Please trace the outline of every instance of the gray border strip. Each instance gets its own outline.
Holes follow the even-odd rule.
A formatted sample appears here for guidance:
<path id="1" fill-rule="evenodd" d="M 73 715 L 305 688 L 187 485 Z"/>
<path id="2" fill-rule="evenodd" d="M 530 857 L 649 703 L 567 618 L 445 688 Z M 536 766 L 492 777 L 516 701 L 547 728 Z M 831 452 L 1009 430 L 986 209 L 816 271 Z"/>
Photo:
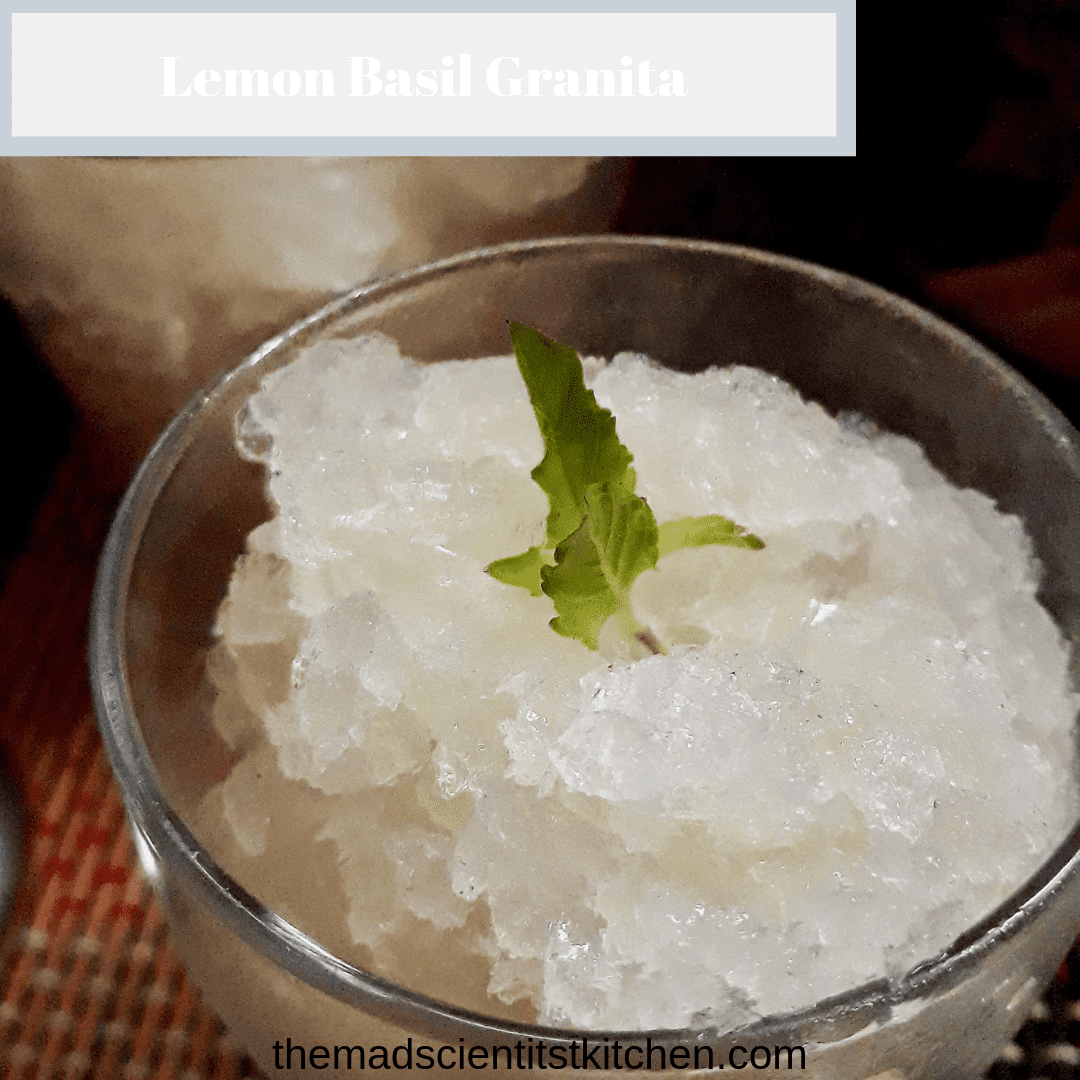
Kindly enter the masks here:
<path id="1" fill-rule="evenodd" d="M 58 0 L 48 4 L 45 10 L 58 13 L 87 12 L 124 13 L 150 11 L 177 13 L 244 13 L 291 12 L 297 7 L 282 0 L 235 0 L 215 7 L 202 0 L 160 0 L 156 5 L 122 0 L 104 6 L 91 0 Z M 815 13 L 836 11 L 839 15 L 855 18 L 856 0 L 731 0 L 725 2 L 706 0 L 680 0 L 679 4 L 668 9 L 673 13 Z M 516 9 L 524 12 L 555 13 L 605 12 L 612 13 L 654 11 L 658 5 L 648 0 L 590 0 L 587 6 L 573 5 L 564 0 L 530 0 Z M 407 0 L 406 10 L 413 12 L 501 12 L 513 7 L 503 2 L 484 0 Z M 402 10 L 384 0 L 323 0 L 311 13 L 357 13 Z M 3 9 L 6 16 L 15 11 L 36 10 L 32 4 L 10 0 Z"/>
<path id="2" fill-rule="evenodd" d="M 717 11 L 815 12 L 834 9 L 837 15 L 837 135 L 833 137 L 472 137 L 158 137 L 13 137 L 10 133 L 11 101 L 11 16 L 16 4 L 6 5 L 0 24 L 0 52 L 7 65 L 7 77 L 0 81 L 0 113 L 8 118 L 0 135 L 0 156 L 206 156 L 401 155 L 552 156 L 594 154 L 609 156 L 856 156 L 856 0 L 833 0 L 825 4 L 804 0 L 779 0 L 773 3 L 708 3 L 683 0 L 679 12 Z M 414 11 L 499 11 L 507 7 L 485 0 L 455 4 L 450 0 L 418 0 L 408 6 Z M 592 0 L 587 10 L 603 12 L 647 11 L 652 8 L 643 0 Z M 238 0 L 223 9 L 233 12 L 289 11 L 283 0 Z M 349 4 L 342 0 L 320 3 L 319 12 L 387 11 L 386 1 Z M 193 0 L 156 4 L 156 10 L 205 13 L 209 5 Z M 561 0 L 533 0 L 522 10 L 548 12 L 578 11 Z M 103 10 L 101 5 L 73 0 L 49 5 L 55 12 L 91 12 Z M 109 5 L 110 12 L 143 11 L 152 5 L 120 2 Z"/>
<path id="3" fill-rule="evenodd" d="M 10 156 L 226 156 L 383 156 L 406 155 L 435 156 L 467 155 L 484 156 L 565 156 L 588 155 L 619 156 L 854 156 L 854 137 L 849 144 L 836 137 L 727 137 L 512 137 L 238 137 L 144 137 L 10 137 L 0 145 L 0 152 Z"/>

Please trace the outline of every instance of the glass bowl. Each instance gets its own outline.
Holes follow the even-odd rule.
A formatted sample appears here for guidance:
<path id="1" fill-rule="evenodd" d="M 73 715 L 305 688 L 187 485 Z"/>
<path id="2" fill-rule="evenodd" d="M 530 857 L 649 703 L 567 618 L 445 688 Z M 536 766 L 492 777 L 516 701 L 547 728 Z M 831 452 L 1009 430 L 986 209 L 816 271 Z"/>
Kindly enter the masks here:
<path id="1" fill-rule="evenodd" d="M 981 345 L 911 303 L 851 277 L 796 260 L 728 245 L 652 238 L 593 237 L 526 242 L 479 250 L 358 288 L 273 339 L 191 402 L 166 430 L 137 473 L 118 514 L 102 558 L 93 609 L 90 646 L 91 675 L 100 728 L 121 788 L 143 866 L 160 893 L 176 946 L 211 1004 L 268 1075 L 308 1075 L 307 1065 L 332 1073 L 334 1047 L 401 1047 L 395 1061 L 405 1062 L 409 1047 L 448 1047 L 441 1061 L 457 1072 L 471 1072 L 467 1047 L 579 1043 L 584 1034 L 472 1013 L 407 990 L 348 964 L 232 880 L 195 836 L 193 812 L 204 792 L 227 775 L 233 757 L 210 723 L 204 667 L 215 611 L 248 531 L 269 516 L 260 468 L 239 457 L 233 442 L 235 417 L 262 378 L 316 340 L 381 331 L 397 341 L 403 354 L 427 361 L 508 353 L 506 320 L 526 322 L 592 356 L 639 350 L 672 367 L 693 372 L 716 362 L 751 364 L 775 373 L 832 411 L 853 410 L 924 445 L 932 461 L 958 484 L 977 487 L 1023 518 L 1045 569 L 1041 598 L 1070 642 L 1080 629 L 1080 461 L 1076 432 L 1040 394 Z M 767 1018 L 736 1031 L 587 1032 L 590 1045 L 712 1046 L 717 1066 L 787 1068 L 786 1047 L 804 1047 L 807 1076 L 848 1080 L 981 1076 L 1023 1021 L 1080 929 L 1080 824 L 1022 889 L 938 956 L 895 979 L 881 979 L 795 1014 Z"/>

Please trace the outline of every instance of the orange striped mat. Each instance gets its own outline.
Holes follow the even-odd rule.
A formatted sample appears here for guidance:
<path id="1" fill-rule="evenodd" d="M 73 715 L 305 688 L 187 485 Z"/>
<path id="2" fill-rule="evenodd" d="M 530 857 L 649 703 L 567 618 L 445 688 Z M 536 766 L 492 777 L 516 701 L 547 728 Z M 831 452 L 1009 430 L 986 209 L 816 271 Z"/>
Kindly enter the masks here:
<path id="1" fill-rule="evenodd" d="M 26 801 L 31 809 L 23 826 L 28 835 L 27 861 L 11 918 L 0 946 L 0 970 L 6 982 L 0 1007 L 0 1072 L 14 1080 L 82 1079 L 222 1080 L 258 1074 L 252 1062 L 230 1044 L 218 1019 L 204 1007 L 174 951 L 157 902 L 138 867 L 119 792 L 92 719 L 86 717 L 63 746 L 64 761 L 47 754 L 34 766 Z"/>

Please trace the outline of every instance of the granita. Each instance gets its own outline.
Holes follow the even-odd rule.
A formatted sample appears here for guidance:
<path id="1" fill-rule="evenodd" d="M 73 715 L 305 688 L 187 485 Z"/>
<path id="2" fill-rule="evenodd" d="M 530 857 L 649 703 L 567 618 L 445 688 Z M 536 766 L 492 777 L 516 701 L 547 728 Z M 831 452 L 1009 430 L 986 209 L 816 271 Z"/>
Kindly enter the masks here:
<path id="1" fill-rule="evenodd" d="M 632 455 L 637 489 L 660 522 L 722 514 L 765 541 L 762 551 L 712 545 L 676 550 L 634 578 L 628 602 L 656 648 L 606 622 L 595 647 L 552 631 L 553 600 L 495 579 L 486 567 L 544 541 L 549 501 L 529 474 L 546 450 L 513 356 L 418 365 L 378 335 L 317 344 L 265 379 L 236 425 L 242 453 L 266 466 L 273 516 L 251 533 L 220 610 L 210 664 L 216 728 L 235 751 L 235 766 L 199 807 L 198 830 L 225 868 L 267 904 L 345 958 L 419 992 L 487 1013 L 580 1028 L 639 1029 L 737 1024 L 802 1007 L 930 958 L 1009 895 L 1045 860 L 1079 813 L 1067 647 L 1036 595 L 1039 571 L 1020 520 L 939 475 L 916 444 L 851 417 L 834 418 L 773 376 L 741 366 L 683 375 L 631 354 L 584 362 L 586 380 Z"/>

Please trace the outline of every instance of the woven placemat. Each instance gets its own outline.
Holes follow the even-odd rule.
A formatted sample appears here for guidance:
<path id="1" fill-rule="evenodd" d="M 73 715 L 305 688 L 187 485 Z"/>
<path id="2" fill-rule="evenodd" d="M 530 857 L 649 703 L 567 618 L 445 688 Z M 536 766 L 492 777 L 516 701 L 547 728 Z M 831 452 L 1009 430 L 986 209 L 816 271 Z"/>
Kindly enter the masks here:
<path id="1" fill-rule="evenodd" d="M 0 747 L 16 782 L 23 813 L 23 868 L 11 912 L 0 940 L 0 1075 L 18 1080 L 178 1078 L 227 1080 L 257 1074 L 253 1064 L 228 1041 L 217 1018 L 203 1006 L 171 945 L 158 903 L 138 868 L 120 797 L 91 714 L 85 649 L 88 608 L 97 559 L 125 474 L 113 466 L 91 430 L 75 431 L 71 450 L 52 479 L 26 547 L 8 567 L 0 602 Z"/>
<path id="2" fill-rule="evenodd" d="M 0 1068 L 7 1077 L 40 1080 L 58 1078 L 226 1080 L 258 1074 L 252 1061 L 231 1045 L 220 1022 L 202 1003 L 171 943 L 155 896 L 139 870 L 119 793 L 92 720 L 88 716 L 75 727 L 62 760 L 47 754 L 33 771 L 28 792 L 28 857 L 12 916 L 0 947 L 0 967 L 6 982 L 0 1007 Z"/>

